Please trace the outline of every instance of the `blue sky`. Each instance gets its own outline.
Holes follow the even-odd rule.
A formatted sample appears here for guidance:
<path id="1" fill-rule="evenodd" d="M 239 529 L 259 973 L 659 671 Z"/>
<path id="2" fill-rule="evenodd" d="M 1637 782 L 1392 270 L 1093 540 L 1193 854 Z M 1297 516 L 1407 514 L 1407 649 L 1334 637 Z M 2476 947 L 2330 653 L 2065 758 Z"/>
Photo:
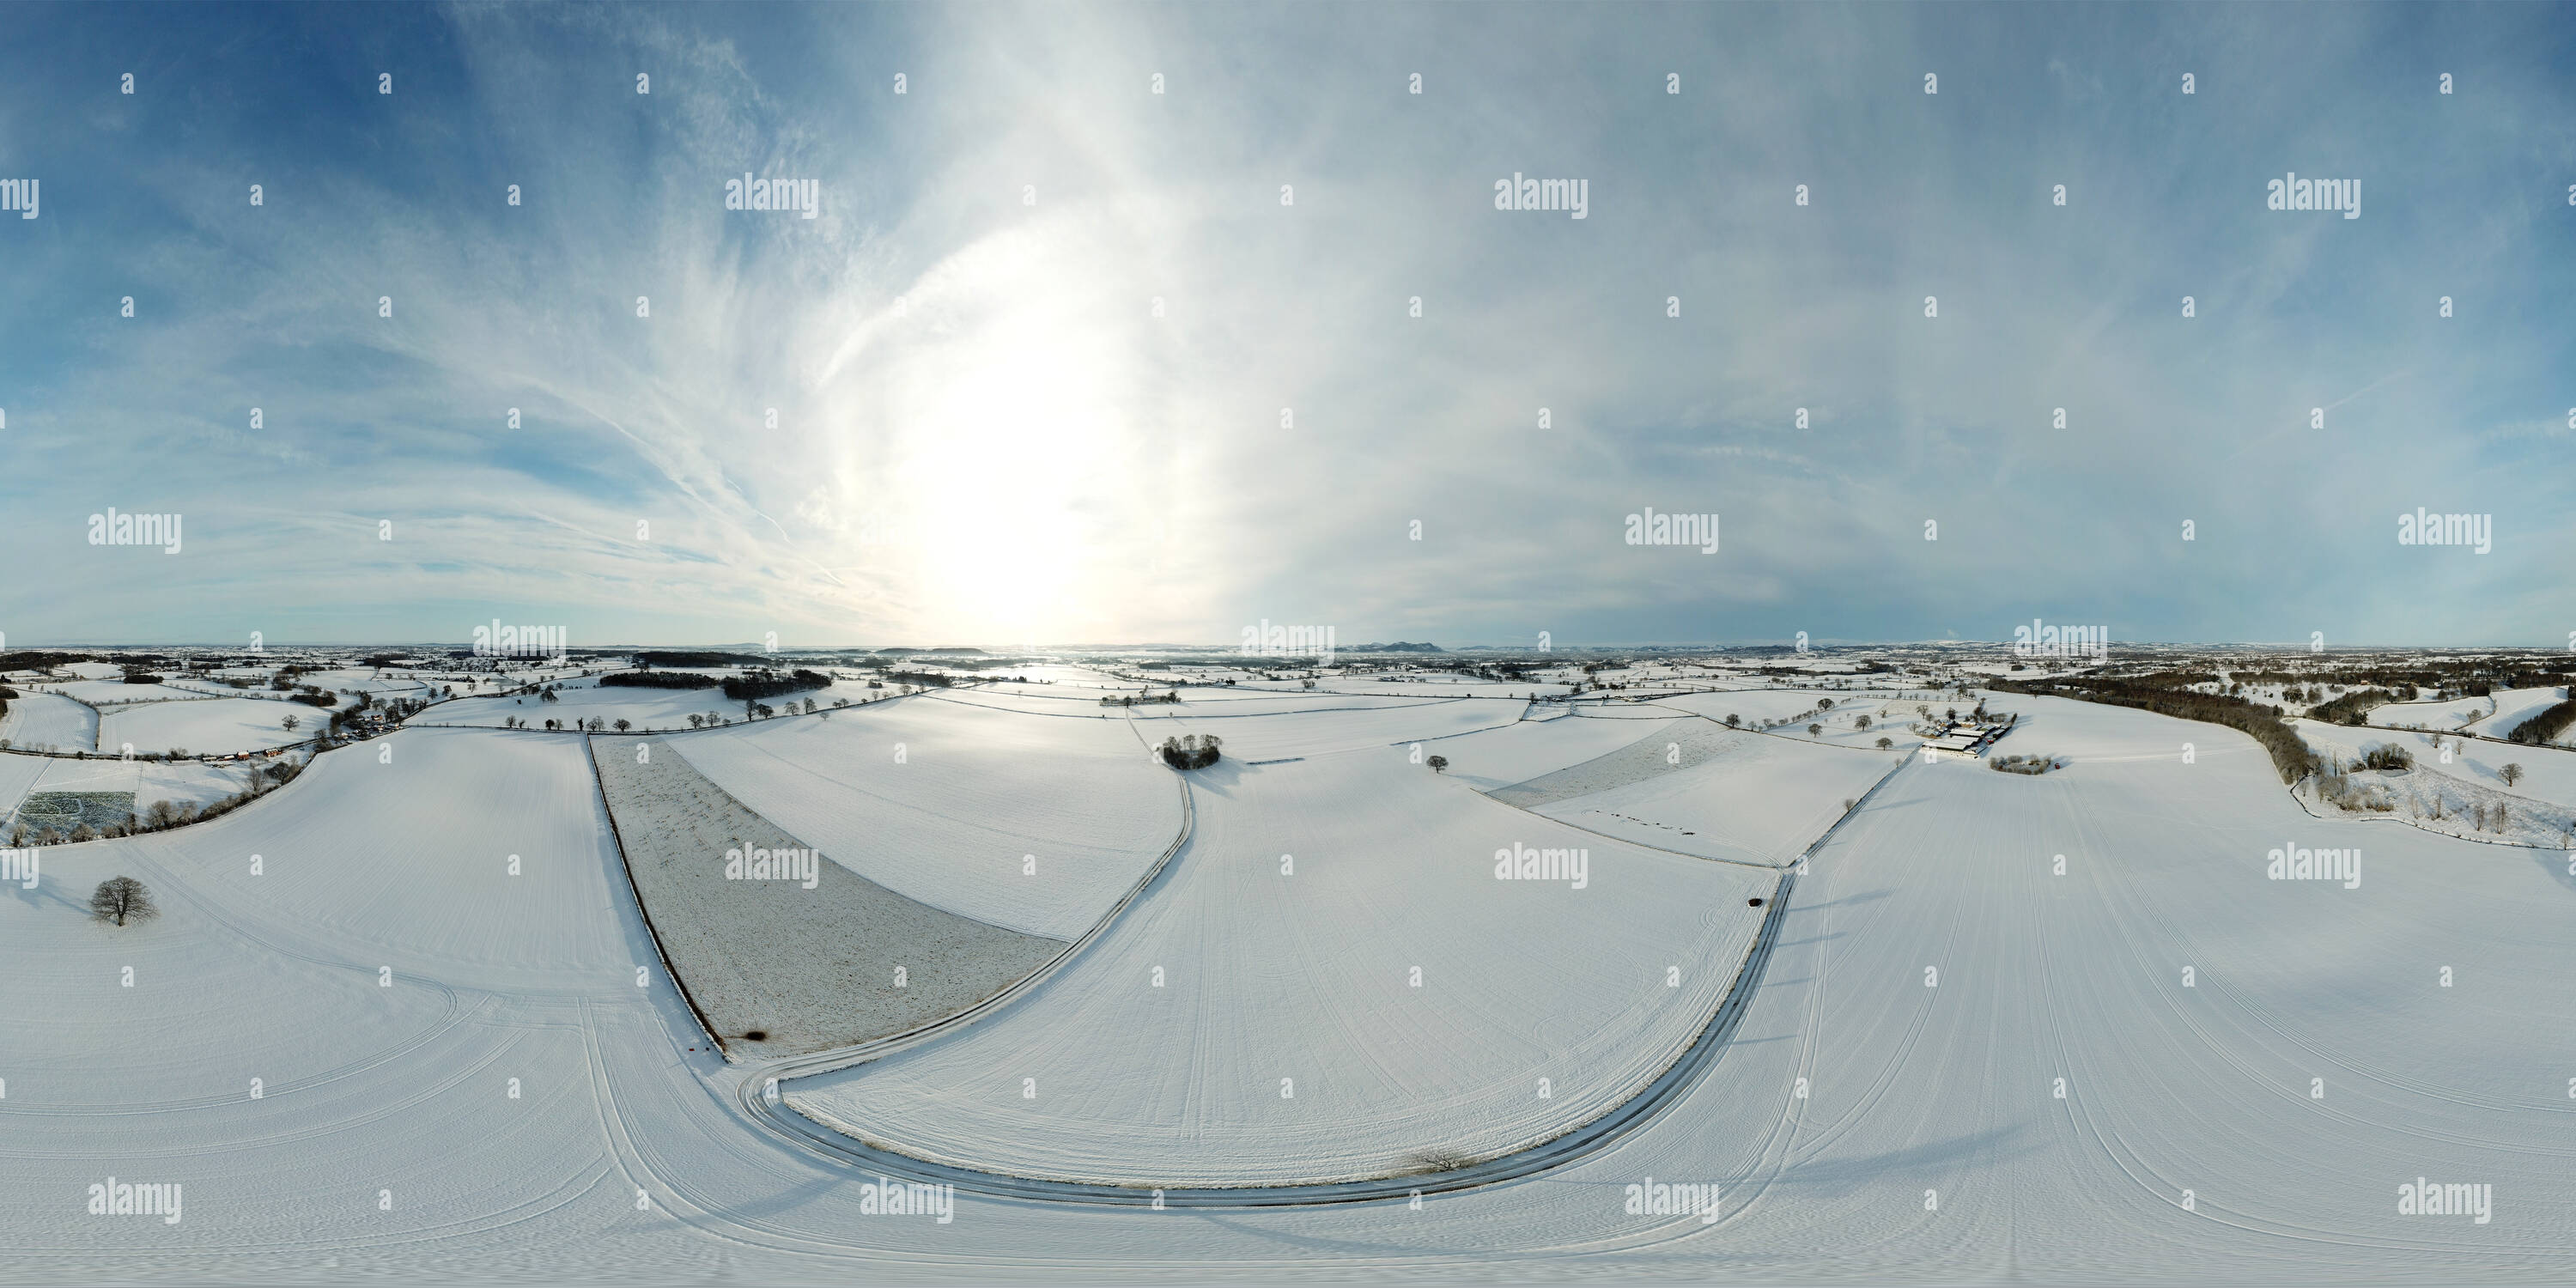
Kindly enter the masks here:
<path id="1" fill-rule="evenodd" d="M 1332 624 L 1340 638 L 1494 642 L 2002 639 L 2028 619 L 2104 625 L 2114 640 L 2567 644 L 2576 373 L 2576 19 L 2555 6 L 263 7 L 91 5 L 0 9 L 0 177 L 41 180 L 40 217 L 0 216 L 0 631 L 10 643 L 460 640 L 489 618 L 562 625 L 579 642 L 1233 642 L 1254 621 Z M 2417 508 L 2493 515 L 2492 552 L 2399 545 L 2396 516 Z M 2361 181 L 2362 217 L 2265 209 L 2265 182 L 2288 172 Z M 1722 515 L 1719 553 L 1624 544 L 1625 517 L 1645 509 Z M 1588 217 L 1493 209 L 1493 182 L 1516 173 L 1586 180 Z M 819 217 L 725 209 L 724 181 L 745 174 L 816 182 Z M 91 514 L 182 514 L 183 550 L 89 544 Z"/>

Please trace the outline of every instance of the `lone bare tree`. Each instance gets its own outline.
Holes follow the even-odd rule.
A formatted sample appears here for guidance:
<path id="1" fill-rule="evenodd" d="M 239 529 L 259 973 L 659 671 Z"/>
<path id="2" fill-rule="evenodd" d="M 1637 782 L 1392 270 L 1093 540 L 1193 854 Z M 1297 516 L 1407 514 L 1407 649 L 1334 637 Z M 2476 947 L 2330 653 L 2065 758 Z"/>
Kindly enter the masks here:
<path id="1" fill-rule="evenodd" d="M 129 919 L 140 920 L 156 916 L 158 912 L 143 884 L 134 878 L 120 875 L 101 882 L 90 898 L 90 909 L 94 919 L 113 920 L 116 925 L 123 926 Z"/>
<path id="2" fill-rule="evenodd" d="M 2514 785 L 2525 775 L 2524 768 L 2517 763 L 2508 763 L 2499 770 L 2499 775 L 2509 788 Z"/>
<path id="3" fill-rule="evenodd" d="M 1444 755 L 1434 754 L 1424 762 L 1436 772 L 1444 772 L 1449 763 Z"/>

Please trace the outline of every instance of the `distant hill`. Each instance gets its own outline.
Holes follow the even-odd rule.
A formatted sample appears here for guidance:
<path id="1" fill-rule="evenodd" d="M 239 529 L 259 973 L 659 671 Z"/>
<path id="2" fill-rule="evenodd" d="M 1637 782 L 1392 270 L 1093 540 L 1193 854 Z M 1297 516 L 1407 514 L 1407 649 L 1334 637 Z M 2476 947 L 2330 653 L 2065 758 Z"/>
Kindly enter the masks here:
<path id="1" fill-rule="evenodd" d="M 1399 642 L 1390 643 L 1376 643 L 1366 644 L 1337 651 L 1362 653 L 1381 652 L 1441 653 L 1446 651 L 1439 646 L 1429 643 Z"/>

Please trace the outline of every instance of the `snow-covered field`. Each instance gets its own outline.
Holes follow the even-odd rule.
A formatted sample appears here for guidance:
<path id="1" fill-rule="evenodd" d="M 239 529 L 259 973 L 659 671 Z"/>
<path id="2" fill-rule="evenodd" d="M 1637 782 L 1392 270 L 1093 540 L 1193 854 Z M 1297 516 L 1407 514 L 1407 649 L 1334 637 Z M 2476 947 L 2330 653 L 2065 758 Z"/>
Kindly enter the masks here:
<path id="1" fill-rule="evenodd" d="M 2478 725 L 2477 732 L 2488 732 L 2481 725 L 2497 708 L 2494 697 L 2471 697 L 2438 702 L 2426 701 L 2383 704 L 2371 710 L 2368 716 L 2370 724 L 2395 728 L 2415 728 L 2436 731 L 2451 731 Z"/>
<path id="2" fill-rule="evenodd" d="M 2492 696 L 2496 706 L 2496 713 L 2475 725 L 2471 731 L 2487 736 L 2500 738 L 2509 737 L 2515 728 L 2530 717 L 2566 699 L 2569 691 L 2562 686 L 2498 691 Z"/>
<path id="3" fill-rule="evenodd" d="M 112 792 L 133 794 L 136 813 L 146 813 L 156 801 L 204 805 L 242 791 L 250 785 L 248 763 L 211 764 L 193 761 L 168 763 L 110 759 L 82 759 L 0 755 L 0 834 L 14 818 L 14 811 L 26 795 L 39 792 Z"/>
<path id="4" fill-rule="evenodd" d="M 1425 756 L 1438 753 L 1449 762 L 1443 771 L 1449 778 L 1489 792 L 1573 766 L 1642 741 L 1653 742 L 1655 751 L 1660 753 L 1659 731 L 1676 723 L 1700 724 L 1696 721 L 1636 722 L 1559 715 L 1553 718 L 1528 720 L 1504 727 L 1450 737 L 1425 746 Z"/>
<path id="5" fill-rule="evenodd" d="M 1022 933 L 1070 941 L 1090 929 L 1168 847 L 1181 827 L 1181 806 L 1171 770 L 1151 758 L 1125 720 L 1051 718 L 916 697 L 820 716 L 764 721 L 670 738 L 667 744 L 726 792 L 861 877 L 934 908 Z"/>
<path id="6" fill-rule="evenodd" d="M 1198 826 L 1164 878 L 1085 954 L 1011 1010 L 941 1042 L 791 1085 L 788 1104 L 906 1154 L 1023 1176 L 1145 1185 L 1284 1184 L 1397 1174 L 1511 1151 L 1565 1132 L 1625 1102 L 1680 1055 L 1724 996 L 1762 915 L 1745 900 L 1772 893 L 1776 875 L 1638 850 L 1507 809 L 1384 748 L 1298 763 L 1195 774 Z M 1589 853 L 1583 882 L 1496 879 L 1496 849 L 1578 847 Z"/>
<path id="7" fill-rule="evenodd" d="M 1612 1274 L 1696 1280 L 2561 1282 L 2576 1238 L 2576 1116 L 2556 1035 L 2576 1029 L 2567 930 L 2576 890 L 2563 853 L 2473 844 L 2403 826 L 2309 818 L 2243 735 L 2124 709 L 2018 697 L 2029 747 L 2071 757 L 2068 771 L 2023 779 L 1959 759 L 1907 766 L 1843 826 L 1796 885 L 1768 971 L 1724 1054 L 1664 1112 L 1593 1156 L 1517 1182 L 1424 1199 L 1206 1213 L 957 1197 L 953 1221 L 873 1214 L 858 1176 L 760 1128 L 735 1098 L 747 1078 L 711 1051 L 660 970 L 619 872 L 577 738 L 418 729 L 326 755 L 296 783 L 225 819 L 154 836 L 47 849 L 38 889 L 0 884 L 0 1013 L 9 1017 L 0 1123 L 0 1280 L 391 1279 L 857 1281 L 1026 1279 L 1041 1262 L 1104 1281 Z M 1456 1029 L 1574 1025 L 1540 1005 L 1602 971 L 1565 944 L 1577 900 L 1618 890 L 1598 842 L 1591 890 L 1516 888 L 1527 908 L 1460 899 L 1369 902 L 1365 886 L 1416 872 L 1397 837 L 1450 822 L 1449 808 L 1510 812 L 1385 750 L 1346 757 L 1353 782 L 1306 804 L 1284 775 L 1341 775 L 1338 760 L 1261 768 L 1201 795 L 1202 840 L 1068 970 L 987 1021 L 898 1058 L 927 1058 L 1005 1023 L 1050 1034 L 958 1074 L 991 1081 L 1004 1063 L 1041 1066 L 1035 1102 L 1008 1083 L 992 1119 L 1102 1117 L 1218 1072 L 1255 1082 L 1240 1102 L 1181 1104 L 1175 1112 L 1312 1133 L 1340 1074 L 1276 1099 L 1280 1070 L 1184 1068 L 1179 1050 L 1113 1049 L 1048 1017 L 1074 1007 L 1274 1051 L 1273 1062 L 1346 1070 L 1408 1023 L 1420 1044 L 1459 1044 Z M 1532 954 L 1527 993 L 1427 970 L 1424 993 L 1357 1010 L 1388 965 L 1446 948 L 1466 962 Z M 74 906 L 98 879 L 122 871 L 151 884 L 164 916 L 124 931 L 92 924 Z M 185 1183 L 185 1219 L 91 1217 L 86 1187 L 107 1180 Z M 1229 995 L 1352 1023 L 1296 1047 L 1258 1032 L 1262 1014 L 1218 1006 L 1181 1018 L 1150 1009 Z M 2418 1180 L 2491 1186 L 2492 1218 L 2400 1215 L 2398 1186 Z M 2267 851 L 2284 846 L 2360 849 L 2359 882 L 2267 879 Z M 1320 957 L 1285 935 L 1313 904 L 1375 929 L 1304 974 L 1276 965 Z M 1536 1053 L 1507 1043 L 1419 1085 L 1473 1096 L 1531 1069 Z M 1629 1185 L 1713 1184 L 1715 1219 L 1629 1211 Z M 1268 956 L 1179 929 L 1194 911 L 1203 925 L 1269 922 Z M 1406 1087 L 1360 1109 L 1424 1122 L 1439 1098 Z M 1606 959 L 1645 958 L 1625 925 L 1591 938 Z M 928 1132 L 974 1098 L 960 1082 L 937 1092 Z M 1154 993 L 1140 966 L 1203 961 Z M 1647 908 L 1649 929 L 1701 910 Z M 851 1112 L 899 1117 L 898 1097 Z"/>
<path id="8" fill-rule="evenodd" d="M 94 750 L 99 718 L 96 712 L 65 696 L 22 689 L 20 697 L 9 700 L 7 716 L 0 718 L 0 737 L 16 748 L 53 749 L 65 752 Z"/>
<path id="9" fill-rule="evenodd" d="M 308 740 L 329 721 L 329 713 L 304 704 L 244 698 L 212 698 L 108 709 L 101 715 L 100 747 L 118 750 L 129 743 L 138 754 L 181 748 L 192 754 L 225 754 L 283 746 Z M 297 716 L 299 728 L 290 732 L 282 726 L 287 715 Z"/>
<path id="10" fill-rule="evenodd" d="M 591 746 L 627 862 L 664 953 L 717 1038 L 732 1053 L 770 1057 L 842 1047 L 912 1029 L 983 1002 L 1064 952 L 1067 942 L 1025 935 L 935 909 L 859 877 L 707 781 L 662 738 L 595 738 Z"/>
<path id="11" fill-rule="evenodd" d="M 1638 747 L 1536 782 L 1560 791 L 1590 784 L 1580 781 L 1590 774 L 1625 783 L 1528 803 L 1535 812 L 1588 830 L 1670 850 L 1753 863 L 1785 864 L 1843 814 L 1845 801 L 1857 800 L 1890 771 L 1903 753 L 1855 753 L 1783 738 L 1729 731 L 1696 722 L 1662 743 L 1652 739 Z M 1682 748 L 1683 765 L 1666 765 L 1669 747 Z M 1519 804 L 1525 793 L 1506 790 L 1499 798 Z"/>

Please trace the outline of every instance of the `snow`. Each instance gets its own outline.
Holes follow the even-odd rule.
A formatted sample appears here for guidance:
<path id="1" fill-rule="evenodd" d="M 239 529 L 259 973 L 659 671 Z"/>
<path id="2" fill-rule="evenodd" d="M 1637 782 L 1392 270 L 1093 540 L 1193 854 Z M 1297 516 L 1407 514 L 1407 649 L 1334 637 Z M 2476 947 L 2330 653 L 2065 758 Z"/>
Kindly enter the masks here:
<path id="1" fill-rule="evenodd" d="M 2465 728 L 2484 720 L 2495 710 L 2495 699 L 2491 697 L 2472 697 L 2439 702 L 2387 703 L 2374 708 L 2368 714 L 2369 723 L 2380 726 L 2447 731 Z"/>
<path id="2" fill-rule="evenodd" d="M 191 700 L 204 695 L 163 684 L 130 684 L 119 681 L 80 681 L 52 686 L 51 691 L 97 706 L 152 701 Z"/>
<path id="3" fill-rule="evenodd" d="M 947 1039 L 853 1068 L 791 1083 L 787 1103 L 900 1152 L 1024 1176 L 1144 1185 L 1238 1185 L 1332 1180 L 1416 1171 L 1434 1159 L 1493 1156 L 1553 1137 L 1622 1104 L 1681 1054 L 1724 996 L 1762 915 L 1745 901 L 1772 893 L 1775 875 L 1639 850 L 1513 811 L 1408 764 L 1402 749 L 1384 748 L 1297 764 L 1217 768 L 1195 776 L 1197 829 L 1163 877 L 1081 956 L 1011 1009 Z M 1587 884 L 1495 879 L 1494 850 L 1515 845 L 1588 849 Z"/>
<path id="4" fill-rule="evenodd" d="M 2473 726 L 2471 731 L 2491 737 L 2508 738 L 2515 728 L 2529 718 L 2566 699 L 2569 691 L 2562 686 L 2544 688 L 2496 691 L 2493 696 L 2496 707 L 2495 714 Z"/>
<path id="5" fill-rule="evenodd" d="M 1172 771 L 1151 758 L 1124 719 L 1053 719 L 916 696 L 832 714 L 757 722 L 672 737 L 667 743 L 733 797 L 863 878 L 936 909 L 1029 935 L 1070 941 L 1088 930 L 1168 848 L 1182 822 Z"/>
<path id="6" fill-rule="evenodd" d="M 1100 1281 L 1616 1275 L 1735 1280 L 2553 1282 L 2563 1279 L 2576 1200 L 2576 1125 L 2554 1036 L 2576 1026 L 2565 926 L 2576 887 L 2563 853 L 2473 844 L 2396 825 L 2308 818 L 2253 741 L 2227 729 L 2114 708 L 2019 698 L 2030 747 L 2074 757 L 2070 770 L 2029 780 L 1960 760 L 1907 766 L 1824 846 L 1796 885 L 1769 968 L 1725 1054 L 1667 1110 L 1598 1154 L 1522 1181 L 1425 1199 L 1202 1213 L 991 1200 L 960 1190 L 953 1223 L 862 1214 L 859 1176 L 763 1132 L 734 1101 L 746 1078 L 710 1051 L 660 969 L 624 886 L 576 737 L 417 730 L 325 755 L 302 780 L 223 820 L 149 837 L 47 849 L 38 890 L 0 885 L 0 1013 L 9 1016 L 0 1190 L 10 1280 L 352 1280 L 1020 1281 L 1049 1270 Z M 1516 928 L 1551 962 L 1577 899 L 1609 890 L 1598 843 L 1590 892 L 1524 891 L 1554 911 L 1531 922 L 1458 926 L 1442 901 L 1337 906 L 1368 924 L 1361 963 L 1300 976 L 1214 941 L 1163 931 L 1150 956 L 1220 967 L 1166 986 L 1323 1008 L 1419 944 L 1484 955 Z M 1056 979 L 959 1037 L 1071 1005 L 1140 1007 L 1133 948 L 1093 987 L 1066 987 L 1088 952 L 1118 947 L 1126 917 Z M 1229 914 L 1242 882 L 1213 882 L 1195 923 L 1167 896 L 1192 875 L 1189 854 L 1128 916 L 1140 930 L 1297 912 L 1284 891 Z M 1397 782 L 1500 808 L 1397 761 L 1280 818 L 1265 790 L 1253 826 L 1319 827 Z M 185 1221 L 87 1216 L 84 1187 L 107 1178 L 187 1183 Z M 99 879 L 123 871 L 147 880 L 168 912 L 126 931 L 92 925 L 74 906 Z M 2493 1185 L 2494 1221 L 2398 1215 L 2396 1185 L 2418 1178 Z M 2360 886 L 2265 879 L 2265 851 L 2287 843 L 2363 849 Z M 1718 1220 L 1626 1214 L 1624 1188 L 1648 1180 L 1717 1183 Z M 1322 1063 L 1421 1015 L 1402 1000 L 1314 1044 Z M 1155 1060 L 1121 1051 L 1140 1086 L 1186 1079 L 1184 1044 Z M 1216 1009 L 1161 1032 L 1214 1028 L 1248 1045 L 1261 1016 Z M 1052 1068 L 1098 1048 L 1075 1044 L 1007 1053 Z M 1049 1072 L 1030 1111 L 1061 1115 L 1070 1090 Z M 1461 1025 L 1526 1023 L 1514 998 L 1498 1017 L 1442 1006 Z M 1280 847 L 1249 835 L 1246 883 Z"/>
<path id="7" fill-rule="evenodd" d="M 38 792 L 116 792 L 134 795 L 134 812 L 142 815 L 155 801 L 207 804 L 239 792 L 249 785 L 250 762 L 213 764 L 190 761 L 168 763 L 113 759 L 78 759 L 11 755 L 0 756 L 0 825 L 14 820 L 15 807 L 28 795 Z"/>
<path id="8" fill-rule="evenodd" d="M 129 743 L 137 753 L 159 753 L 178 747 L 192 754 L 225 754 L 283 746 L 306 741 L 329 722 L 329 713 L 303 704 L 248 698 L 226 698 L 150 704 L 127 708 L 109 708 L 101 717 L 100 746 L 120 749 Z M 283 719 L 290 714 L 298 716 L 298 730 L 284 730 Z"/>
<path id="9" fill-rule="evenodd" d="M 665 730 L 688 729 L 688 715 L 713 713 L 740 723 L 743 718 L 743 703 L 726 698 L 718 688 L 680 690 L 598 685 L 595 680 L 566 680 L 553 703 L 533 695 L 497 694 L 438 702 L 407 721 L 418 725 L 500 727 L 513 718 L 541 728 L 546 720 L 558 720 L 568 727 L 576 721 L 596 718 L 610 723 L 625 718 L 639 729 Z M 846 682 L 763 700 L 782 713 L 790 701 L 814 700 L 819 707 L 828 707 L 836 700 L 846 700 L 855 705 L 870 698 L 864 684 Z"/>
<path id="10" fill-rule="evenodd" d="M 1451 779 L 1490 792 L 1578 764 L 1640 742 L 1655 742 L 1656 750 L 1661 750 L 1660 731 L 1680 722 L 1657 725 L 1559 715 L 1548 719 L 1535 718 L 1502 728 L 1456 735 L 1425 746 L 1425 755 L 1440 754 L 1449 762 L 1443 772 Z"/>
<path id="11" fill-rule="evenodd" d="M 1494 700 L 1461 699 L 1437 703 L 1343 709 L 1320 709 L 1237 716 L 1205 711 L 1151 721 L 1138 720 L 1139 729 L 1157 741 L 1199 733 L 1219 736 L 1225 757 L 1245 761 L 1307 757 L 1421 741 L 1426 755 L 1439 749 L 1430 740 L 1513 724 L 1523 716 L 1523 703 Z"/>
<path id="12" fill-rule="evenodd" d="M 1785 864 L 1843 814 L 1843 801 L 1859 799 L 1897 763 L 1903 753 L 1849 751 L 1776 736 L 1729 730 L 1697 720 L 1679 723 L 1616 753 L 1496 793 L 1497 798 L 1571 825 L 1641 844 L 1746 863 Z"/>
<path id="13" fill-rule="evenodd" d="M 779 856 L 815 848 L 749 810 L 699 774 L 662 739 L 605 737 L 591 743 L 625 855 L 664 953 L 687 986 L 688 995 L 727 1050 L 767 1056 L 810 1053 L 910 1030 L 981 1003 L 1063 953 L 1067 942 L 1023 935 L 931 908 L 823 861 L 779 863 Z"/>
<path id="14" fill-rule="evenodd" d="M 95 750 L 95 736 L 99 718 L 96 712 L 71 699 L 57 694 L 21 690 L 21 697 L 9 700 L 7 716 L 0 718 L 0 737 L 16 748 L 55 749 L 67 752 Z"/>

